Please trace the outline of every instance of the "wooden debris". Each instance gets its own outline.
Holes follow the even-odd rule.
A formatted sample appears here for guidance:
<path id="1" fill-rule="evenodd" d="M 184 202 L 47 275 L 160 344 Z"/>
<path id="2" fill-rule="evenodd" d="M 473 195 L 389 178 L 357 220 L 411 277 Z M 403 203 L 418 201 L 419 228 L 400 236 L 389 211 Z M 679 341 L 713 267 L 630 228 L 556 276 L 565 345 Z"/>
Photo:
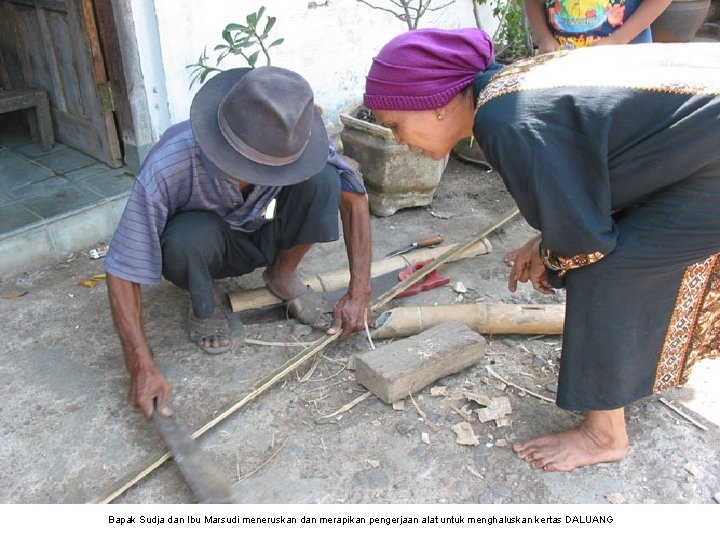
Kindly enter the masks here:
<path id="1" fill-rule="evenodd" d="M 510 418 L 504 417 L 502 418 L 497 418 L 495 421 L 497 427 L 512 427 L 512 419 Z"/>
<path id="2" fill-rule="evenodd" d="M 372 395 L 371 392 L 366 392 L 360 396 L 349 403 L 341 407 L 341 408 L 334 412 L 326 415 L 322 415 L 321 418 L 331 418 L 348 411 L 358 404 L 366 399 Z"/>
<path id="3" fill-rule="evenodd" d="M 659 401 L 678 414 L 682 417 L 687 420 L 700 429 L 707 431 L 708 428 L 691 417 L 682 411 L 671 403 L 665 399 L 661 397 Z"/>
<path id="4" fill-rule="evenodd" d="M 451 429 L 457 434 L 456 443 L 463 445 L 476 446 L 480 443 L 479 439 L 475 434 L 470 423 L 466 422 L 462 422 L 452 426 Z"/>
<path id="5" fill-rule="evenodd" d="M 554 400 L 533 392 L 522 387 L 512 383 L 508 381 L 496 373 L 490 366 L 485 366 L 489 374 L 498 379 L 507 385 L 515 388 L 525 393 L 533 396 L 537 398 L 551 403 L 555 403 Z"/>
<path id="6" fill-rule="evenodd" d="M 487 407 L 479 408 L 476 412 L 480 421 L 484 423 L 491 420 L 496 420 L 505 416 L 512 412 L 510 401 L 507 397 L 501 397 L 497 398 L 492 398 L 490 403 Z"/>
<path id="7" fill-rule="evenodd" d="M 447 397 L 449 394 L 447 390 L 447 387 L 441 386 L 436 386 L 431 388 L 430 392 L 431 396 L 436 396 Z"/>
<path id="8" fill-rule="evenodd" d="M 463 397 L 468 400 L 476 403 L 485 407 L 490 406 L 493 400 L 486 395 L 482 393 L 478 393 L 467 391 L 463 391 Z"/>
<path id="9" fill-rule="evenodd" d="M 374 350 L 355 355 L 356 380 L 386 403 L 390 404 L 420 390 L 438 379 L 461 371 L 475 364 L 485 356 L 485 339 L 460 322 L 450 321 L 420 334 L 401 341 L 394 342 Z"/>
<path id="10" fill-rule="evenodd" d="M 418 413 L 421 417 L 424 422 L 432 429 L 437 431 L 438 427 L 430 421 L 424 411 L 422 411 L 413 397 L 410 393 L 410 398 L 413 405 Z"/>
<path id="11" fill-rule="evenodd" d="M 404 411 L 405 409 L 405 404 L 404 400 L 400 400 L 398 401 L 397 401 L 392 404 L 393 410 L 400 411 Z"/>

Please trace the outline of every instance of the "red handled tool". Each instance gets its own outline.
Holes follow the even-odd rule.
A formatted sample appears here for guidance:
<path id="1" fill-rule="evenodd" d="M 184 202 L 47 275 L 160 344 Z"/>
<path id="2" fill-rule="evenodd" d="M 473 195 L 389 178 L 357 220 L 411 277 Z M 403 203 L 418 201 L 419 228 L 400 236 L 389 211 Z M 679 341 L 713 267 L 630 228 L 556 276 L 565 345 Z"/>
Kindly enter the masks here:
<path id="1" fill-rule="evenodd" d="M 445 277 L 438 275 L 437 270 L 433 270 L 420 281 L 402 292 L 396 295 L 396 299 L 415 295 L 421 292 L 435 288 L 446 284 L 450 282 L 450 278 Z M 416 272 L 434 261 L 434 259 L 429 259 L 409 266 L 398 274 L 398 281 L 403 281 L 411 276 Z"/>

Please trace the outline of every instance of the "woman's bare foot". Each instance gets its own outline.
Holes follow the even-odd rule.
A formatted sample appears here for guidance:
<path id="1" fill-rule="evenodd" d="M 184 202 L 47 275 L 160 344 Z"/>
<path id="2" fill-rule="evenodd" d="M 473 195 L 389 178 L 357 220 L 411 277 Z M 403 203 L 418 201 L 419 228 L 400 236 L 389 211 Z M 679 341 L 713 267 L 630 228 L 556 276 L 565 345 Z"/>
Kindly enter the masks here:
<path id="1" fill-rule="evenodd" d="M 533 468 L 549 471 L 570 471 L 576 468 L 605 462 L 620 461 L 626 456 L 629 446 L 623 408 L 607 411 L 589 411 L 584 421 L 576 427 L 561 433 L 541 437 L 513 445 L 513 449 L 518 457 L 530 463 Z"/>

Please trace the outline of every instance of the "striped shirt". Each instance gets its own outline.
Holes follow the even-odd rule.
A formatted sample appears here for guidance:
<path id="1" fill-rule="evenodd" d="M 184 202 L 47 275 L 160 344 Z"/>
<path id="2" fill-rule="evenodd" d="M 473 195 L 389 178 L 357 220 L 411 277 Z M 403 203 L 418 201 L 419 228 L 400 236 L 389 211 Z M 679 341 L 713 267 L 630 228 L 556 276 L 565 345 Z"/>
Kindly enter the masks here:
<path id="1" fill-rule="evenodd" d="M 249 233 L 255 231 L 270 220 L 263 217 L 264 211 L 280 191 L 281 187 L 255 185 L 245 199 L 236 179 L 229 178 L 205 159 L 192 133 L 190 122 L 186 121 L 169 128 L 147 156 L 138 174 L 123 214 L 111 241 L 105 260 L 106 272 L 128 281 L 141 284 L 159 284 L 162 276 L 162 255 L 160 238 L 169 220 L 180 212 L 198 210 L 214 212 L 224 220 L 232 230 Z M 351 192 L 366 193 L 361 179 L 337 154 L 333 145 L 329 143 L 328 163 L 336 167 L 341 179 L 341 190 Z"/>

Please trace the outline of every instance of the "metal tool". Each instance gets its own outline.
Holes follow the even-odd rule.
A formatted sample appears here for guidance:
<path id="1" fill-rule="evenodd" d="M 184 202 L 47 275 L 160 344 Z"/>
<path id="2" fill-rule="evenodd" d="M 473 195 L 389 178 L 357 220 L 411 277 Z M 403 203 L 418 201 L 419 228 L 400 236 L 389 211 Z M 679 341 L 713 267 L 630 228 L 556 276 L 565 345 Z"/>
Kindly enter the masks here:
<path id="1" fill-rule="evenodd" d="M 152 418 L 162 434 L 167 445 L 186 482 L 200 503 L 208 504 L 217 503 L 235 503 L 233 492 L 228 484 L 215 465 L 201 450 L 196 441 L 192 438 L 187 430 L 178 420 L 175 416 L 165 417 L 154 411 Z"/>
<path id="2" fill-rule="evenodd" d="M 438 235 L 431 237 L 414 242 L 413 242 L 407 246 L 391 252 L 387 254 L 384 258 L 388 258 L 402 254 L 410 251 L 414 249 L 429 247 L 442 243 L 443 239 L 443 235 Z"/>

